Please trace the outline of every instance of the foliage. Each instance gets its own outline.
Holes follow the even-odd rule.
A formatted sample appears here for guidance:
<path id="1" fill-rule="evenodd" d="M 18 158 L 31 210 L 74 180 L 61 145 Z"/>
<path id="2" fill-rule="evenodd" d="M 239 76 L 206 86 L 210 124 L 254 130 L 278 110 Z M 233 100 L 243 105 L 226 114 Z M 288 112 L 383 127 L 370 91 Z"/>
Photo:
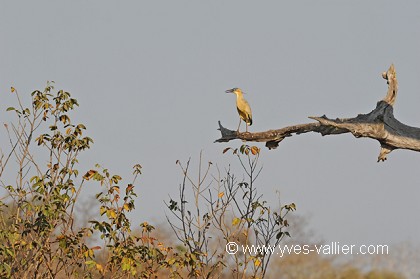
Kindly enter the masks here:
<path id="1" fill-rule="evenodd" d="M 258 193 L 255 182 L 262 169 L 258 167 L 260 152 L 259 148 L 255 146 L 242 145 L 239 149 L 226 148 L 224 153 L 231 149 L 239 161 L 245 174 L 245 179 L 240 180 L 228 169 L 224 177 L 220 179 L 220 170 L 208 180 L 212 165 L 210 161 L 203 170 L 201 155 L 199 164 L 198 177 L 194 179 L 189 173 L 190 161 L 188 161 L 185 167 L 178 161 L 184 176 L 183 182 L 179 189 L 179 200 L 170 199 L 167 205 L 175 217 L 176 222 L 167 217 L 177 239 L 183 243 L 183 257 L 189 259 L 186 264 L 189 269 L 189 276 L 209 278 L 217 274 L 228 274 L 233 278 L 263 278 L 266 274 L 272 253 L 265 251 L 263 247 L 276 247 L 285 236 L 290 236 L 289 232 L 283 230 L 288 226 L 288 222 L 285 218 L 288 213 L 296 209 L 295 203 L 285 205 L 276 210 L 268 206 Z M 192 199 L 188 200 L 187 193 L 190 189 L 192 193 Z M 252 251 L 242 251 L 248 247 L 252 247 L 257 249 Z M 233 251 L 229 248 L 238 249 Z"/>
<path id="2" fill-rule="evenodd" d="M 210 162 L 203 168 L 201 156 L 198 168 L 198 176 L 194 179 L 190 174 L 190 160 L 185 166 L 178 162 L 183 174 L 183 180 L 179 188 L 179 198 L 170 200 L 166 205 L 175 218 L 167 218 L 176 238 L 168 240 L 165 245 L 155 234 L 163 232 L 162 227 L 157 230 L 151 224 L 144 222 L 134 227 L 127 215 L 135 209 L 135 190 L 136 180 L 141 173 L 141 165 L 135 164 L 131 183 L 123 183 L 123 178 L 98 165 L 93 169 L 83 172 L 78 170 L 80 154 L 89 149 L 94 140 L 85 135 L 86 129 L 84 124 L 73 124 L 70 117 L 79 102 L 63 89 L 53 93 L 54 83 L 48 83 L 45 89 L 32 92 L 31 104 L 27 107 L 23 104 L 16 89 L 12 87 L 10 92 L 16 96 L 17 106 L 8 108 L 7 112 L 15 114 L 16 122 L 4 124 L 9 146 L 0 148 L 0 186 L 4 195 L 0 200 L 0 278 L 208 278 L 260 278 L 272 276 L 283 278 L 303 278 L 294 265 L 270 259 L 272 254 L 266 250 L 241 251 L 241 247 L 276 247 L 286 236 L 290 236 L 288 231 L 289 221 L 288 213 L 297 209 L 294 203 L 271 208 L 258 192 L 256 181 L 261 172 L 259 165 L 260 149 L 255 146 L 242 145 L 239 149 L 227 148 L 223 152 L 231 151 L 242 169 L 243 177 L 239 178 L 228 168 L 222 177 L 220 170 Z M 82 197 L 83 189 L 90 184 L 99 185 L 100 192 L 95 196 L 98 216 L 93 216 L 87 224 L 78 224 L 76 205 L 86 202 Z M 332 275 L 339 278 L 402 278 L 385 271 L 373 271 L 363 274 L 358 269 L 349 269 L 339 275 L 328 262 L 328 267 L 319 279 Z M 228 243 L 235 243 L 239 249 L 235 254 L 229 248 Z M 315 269 L 319 271 L 322 265 L 318 264 Z M 302 263 L 297 268 L 302 272 Z"/>
<path id="3" fill-rule="evenodd" d="M 7 195 L 0 201 L 0 277 L 5 278 L 9 277 L 38 278 L 81 277 L 91 278 L 99 276 L 117 278 L 129 275 L 138 277 L 149 278 L 161 268 L 173 271 L 166 259 L 171 251 L 151 236 L 154 227 L 146 223 L 141 224 L 141 233 L 136 237 L 131 230 L 131 224 L 126 214 L 134 209 L 134 188 L 135 178 L 140 174 L 141 165 L 134 166 L 134 181 L 124 187 L 124 192 L 120 193 L 122 177 L 112 174 L 106 169 L 90 170 L 81 178 L 77 166 L 80 153 L 90 148 L 93 139 L 83 135 L 86 128 L 83 124 L 72 124 L 69 113 L 78 106 L 78 102 L 68 92 L 61 90 L 53 94 L 53 83 L 48 83 L 43 91 L 36 90 L 32 94 L 32 102 L 30 107 L 25 107 L 21 101 L 18 93 L 12 86 L 11 93 L 17 97 L 18 107 L 9 107 L 7 111 L 14 112 L 17 118 L 16 124 L 5 125 L 11 148 L 5 153 L 1 149 L 0 158 L 0 182 Z M 90 226 L 75 228 L 75 204 L 82 202 L 80 194 L 88 180 L 98 181 L 103 189 L 96 197 L 100 205 L 101 218 L 90 221 Z M 95 241 L 93 237 L 98 233 L 105 246 L 88 246 Z M 5 179 L 9 179 L 14 167 L 18 170 L 14 183 L 5 183 Z M 108 255 L 100 259 L 103 254 Z"/>
<path id="4" fill-rule="evenodd" d="M 293 254 L 274 260 L 272 266 L 274 267 L 269 274 L 281 274 L 277 278 L 292 279 L 304 279 L 308 278 L 319 279 L 337 279 L 335 278 L 344 279 L 402 279 L 407 278 L 396 272 L 383 269 L 377 269 L 365 270 L 362 268 L 356 268 L 353 263 L 352 265 L 335 263 L 333 257 L 327 257 L 313 253 L 308 254 Z"/>

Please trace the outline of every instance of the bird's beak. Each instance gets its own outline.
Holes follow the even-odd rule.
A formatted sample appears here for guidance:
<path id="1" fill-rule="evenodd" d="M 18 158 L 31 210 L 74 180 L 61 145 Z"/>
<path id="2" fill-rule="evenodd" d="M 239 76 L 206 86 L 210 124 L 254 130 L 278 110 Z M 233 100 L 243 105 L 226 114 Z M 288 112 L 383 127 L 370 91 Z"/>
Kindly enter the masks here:
<path id="1" fill-rule="evenodd" d="M 226 90 L 225 93 L 233 93 L 234 90 L 232 89 L 228 89 L 230 90 Z"/>

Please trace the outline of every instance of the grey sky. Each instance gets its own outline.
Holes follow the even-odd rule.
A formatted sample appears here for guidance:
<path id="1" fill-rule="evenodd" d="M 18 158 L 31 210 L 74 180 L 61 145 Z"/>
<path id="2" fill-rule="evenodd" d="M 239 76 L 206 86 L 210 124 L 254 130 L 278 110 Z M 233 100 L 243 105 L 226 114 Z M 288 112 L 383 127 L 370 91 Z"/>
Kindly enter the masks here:
<path id="1" fill-rule="evenodd" d="M 174 161 L 186 161 L 190 155 L 196 163 L 200 150 L 204 151 L 205 158 L 223 167 L 234 161 L 232 156 L 220 155 L 226 146 L 241 146 L 239 141 L 228 144 L 213 144 L 219 136 L 217 121 L 221 120 L 224 126 L 235 129 L 238 121 L 234 96 L 223 93 L 227 88 L 242 87 L 253 110 L 254 123 L 250 131 L 260 131 L 308 121 L 307 116 L 326 114 L 330 117 L 348 117 L 371 111 L 386 92 L 386 84 L 379 74 L 395 62 L 400 88 L 394 114 L 402 123 L 420 127 L 420 1 L 302 1 L 123 1 L 28 1 L 24 4 L 16 1 L 2 1 L 0 5 L 0 105 L 3 110 L 14 103 L 9 86 L 15 86 L 22 96 L 45 86 L 47 80 L 56 80 L 56 89 L 69 90 L 81 105 L 72 121 L 86 123 L 88 134 L 96 140 L 92 150 L 83 156 L 83 167 L 87 168 L 99 163 L 128 178 L 134 163 L 142 163 L 144 172 L 137 186 L 139 196 L 135 217 L 136 221 L 151 220 L 162 221 L 164 216 L 163 201 L 169 194 L 175 195 L 182 176 Z M 339 241 L 343 243 L 396 243 L 402 240 L 418 241 L 420 226 L 418 222 L 420 187 L 420 154 L 407 151 L 393 151 L 385 163 L 375 163 L 380 148 L 377 142 L 345 135 L 328 137 L 308 134 L 286 139 L 276 151 L 262 150 L 264 169 L 261 180 L 261 190 L 268 200 L 275 202 L 275 191 L 280 190 L 283 202 L 295 202 L 301 215 L 311 215 L 311 225 L 327 241 Z M 0 142 L 6 143 L 3 131 Z"/>

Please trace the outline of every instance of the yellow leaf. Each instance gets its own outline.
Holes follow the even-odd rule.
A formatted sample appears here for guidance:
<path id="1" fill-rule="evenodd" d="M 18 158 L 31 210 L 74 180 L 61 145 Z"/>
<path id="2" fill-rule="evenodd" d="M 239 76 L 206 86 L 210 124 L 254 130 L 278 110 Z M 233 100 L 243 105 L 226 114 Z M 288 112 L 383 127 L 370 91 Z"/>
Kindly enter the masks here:
<path id="1" fill-rule="evenodd" d="M 102 273 L 103 271 L 103 266 L 102 265 L 97 263 L 96 266 L 97 270 Z"/>
<path id="2" fill-rule="evenodd" d="M 61 234 L 62 235 L 57 236 L 57 240 L 60 240 L 65 238 L 65 236 Z"/>
<path id="3" fill-rule="evenodd" d="M 252 154 L 255 155 L 259 153 L 260 151 L 260 149 L 256 146 L 252 146 L 251 149 Z"/>
<path id="4" fill-rule="evenodd" d="M 90 170 L 82 177 L 87 180 L 88 180 L 92 178 L 92 177 L 98 172 L 94 170 Z"/>
<path id="5" fill-rule="evenodd" d="M 71 128 L 69 128 L 71 127 L 67 128 L 66 133 L 68 136 L 71 132 Z"/>
<path id="6" fill-rule="evenodd" d="M 218 195 L 219 198 L 222 198 L 224 196 L 224 192 L 220 192 Z"/>
<path id="7" fill-rule="evenodd" d="M 237 226 L 240 222 L 241 221 L 239 217 L 238 219 L 237 217 L 233 219 L 232 224 L 233 226 Z"/>
<path id="8" fill-rule="evenodd" d="M 128 204 L 126 202 L 123 206 L 126 211 L 129 211 L 130 209 Z"/>
<path id="9" fill-rule="evenodd" d="M 117 216 L 115 211 L 111 209 L 107 210 L 107 216 L 111 218 L 114 218 L 115 220 L 116 216 Z"/>
<path id="10" fill-rule="evenodd" d="M 254 262 L 254 265 L 257 267 L 261 265 L 261 261 L 258 259 L 257 258 Z"/>
<path id="11" fill-rule="evenodd" d="M 14 87 L 11 87 L 11 93 L 14 93 L 16 91 Z"/>

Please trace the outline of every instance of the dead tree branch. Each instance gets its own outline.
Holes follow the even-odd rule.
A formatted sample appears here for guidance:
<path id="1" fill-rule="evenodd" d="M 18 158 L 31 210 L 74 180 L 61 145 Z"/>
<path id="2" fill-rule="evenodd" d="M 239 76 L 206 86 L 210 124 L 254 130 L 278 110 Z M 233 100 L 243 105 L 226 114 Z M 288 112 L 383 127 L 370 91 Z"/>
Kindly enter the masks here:
<path id="1" fill-rule="evenodd" d="M 280 129 L 254 133 L 246 132 L 238 132 L 224 128 L 219 120 L 219 125 L 222 137 L 214 142 L 227 142 L 231 140 L 238 139 L 245 141 L 262 142 L 266 142 L 266 146 L 270 149 L 275 149 L 284 138 L 290 137 L 294 134 L 299 134 L 311 132 L 319 133 L 323 136 L 328 135 L 333 135 L 345 133 L 352 133 L 356 138 L 365 137 L 371 138 L 379 141 L 381 148 L 378 158 L 378 162 L 386 160 L 389 153 L 395 149 L 407 149 L 420 152 L 420 128 L 408 126 L 398 121 L 393 114 L 393 106 L 397 97 L 398 85 L 394 66 L 392 63 L 387 72 L 383 72 L 382 77 L 387 80 L 388 88 L 387 94 L 384 99 L 378 102 L 375 109 L 367 114 L 360 114 L 353 118 L 344 118 L 330 119 L 324 115 L 319 117 L 308 117 L 318 122 L 295 125 L 286 127 Z"/>

